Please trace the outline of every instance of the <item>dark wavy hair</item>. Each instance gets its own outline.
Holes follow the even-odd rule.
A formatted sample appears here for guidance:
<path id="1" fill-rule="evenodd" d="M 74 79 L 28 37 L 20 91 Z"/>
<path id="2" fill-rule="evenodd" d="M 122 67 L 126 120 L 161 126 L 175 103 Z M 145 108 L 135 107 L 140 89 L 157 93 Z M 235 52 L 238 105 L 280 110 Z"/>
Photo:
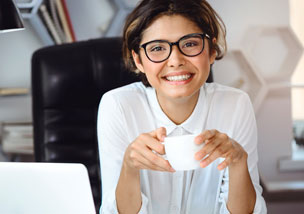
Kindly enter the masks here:
<path id="1" fill-rule="evenodd" d="M 210 54 L 211 50 L 215 50 L 217 54 L 216 59 L 218 60 L 222 58 L 226 52 L 227 48 L 226 43 L 226 29 L 222 20 L 219 16 L 206 0 L 142 0 L 132 12 L 127 17 L 123 31 L 123 45 L 122 49 L 125 66 L 131 71 L 138 73 L 141 77 L 142 81 L 145 86 L 150 86 L 145 74 L 138 71 L 134 62 L 132 55 L 132 49 L 139 55 L 139 47 L 143 34 L 144 30 L 148 28 L 157 18 L 163 15 L 171 16 L 174 15 L 180 15 L 194 22 L 203 32 L 208 34 L 211 38 L 209 41 Z M 212 42 L 215 37 L 216 42 Z"/>

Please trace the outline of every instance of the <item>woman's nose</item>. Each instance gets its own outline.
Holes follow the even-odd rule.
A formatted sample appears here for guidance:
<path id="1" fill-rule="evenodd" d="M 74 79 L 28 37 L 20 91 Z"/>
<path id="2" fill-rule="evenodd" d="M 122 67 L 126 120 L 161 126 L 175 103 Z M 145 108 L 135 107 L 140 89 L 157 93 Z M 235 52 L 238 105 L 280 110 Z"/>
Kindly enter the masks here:
<path id="1" fill-rule="evenodd" d="M 167 61 L 168 66 L 173 67 L 177 67 L 181 66 L 185 64 L 185 60 L 184 56 L 180 51 L 177 46 L 174 45 L 172 48 L 172 51 Z"/>

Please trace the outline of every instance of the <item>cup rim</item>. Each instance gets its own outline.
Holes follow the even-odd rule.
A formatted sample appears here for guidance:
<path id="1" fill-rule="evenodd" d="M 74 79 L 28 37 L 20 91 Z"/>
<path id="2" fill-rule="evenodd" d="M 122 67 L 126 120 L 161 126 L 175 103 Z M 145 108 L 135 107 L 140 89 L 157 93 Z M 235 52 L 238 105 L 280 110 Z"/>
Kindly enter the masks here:
<path id="1" fill-rule="evenodd" d="M 183 135 L 175 136 L 165 137 L 163 142 L 160 143 L 164 144 L 169 143 L 171 142 L 165 142 L 167 138 L 168 139 L 170 140 L 170 141 L 175 139 L 179 139 L 185 137 L 195 137 L 199 135 L 197 134 L 186 134 L 188 135 Z"/>

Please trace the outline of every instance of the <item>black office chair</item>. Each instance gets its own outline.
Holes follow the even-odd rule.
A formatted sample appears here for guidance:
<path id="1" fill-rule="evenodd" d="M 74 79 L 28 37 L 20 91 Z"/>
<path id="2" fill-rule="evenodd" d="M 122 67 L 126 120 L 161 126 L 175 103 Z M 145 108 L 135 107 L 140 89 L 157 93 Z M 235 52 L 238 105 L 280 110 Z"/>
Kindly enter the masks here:
<path id="1" fill-rule="evenodd" d="M 109 90 L 138 80 L 138 77 L 127 71 L 124 68 L 121 55 L 121 39 L 117 38 L 106 38 L 43 48 L 34 53 L 32 59 L 32 88 L 33 110 L 34 141 L 35 159 L 39 162 L 56 162 L 83 163 L 87 167 L 90 179 L 96 207 L 98 210 L 101 202 L 101 186 L 97 142 L 96 121 L 98 105 L 102 95 Z"/>
<path id="2" fill-rule="evenodd" d="M 42 48 L 34 53 L 32 59 L 32 88 L 33 110 L 34 141 L 35 159 L 39 162 L 55 162 L 82 163 L 87 167 L 91 183 L 96 209 L 98 211 L 101 200 L 101 185 L 99 161 L 97 142 L 97 135 L 96 124 L 98 105 L 101 97 L 104 93 L 114 88 L 122 86 L 139 80 L 138 76 L 126 70 L 123 65 L 121 53 L 121 38 L 103 38 L 92 40 Z M 212 81 L 212 74 L 207 81 Z"/>

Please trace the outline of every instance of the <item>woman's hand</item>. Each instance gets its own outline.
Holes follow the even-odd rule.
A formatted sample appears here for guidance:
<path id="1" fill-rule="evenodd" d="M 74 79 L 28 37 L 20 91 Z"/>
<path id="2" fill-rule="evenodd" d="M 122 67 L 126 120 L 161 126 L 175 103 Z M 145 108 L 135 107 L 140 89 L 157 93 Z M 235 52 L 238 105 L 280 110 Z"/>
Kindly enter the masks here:
<path id="1" fill-rule="evenodd" d="M 127 148 L 124 157 L 124 164 L 130 168 L 139 170 L 142 169 L 147 169 L 161 171 L 175 172 L 167 160 L 166 160 L 157 154 L 163 155 L 165 154 L 164 145 L 160 142 L 163 142 L 166 135 L 166 129 L 162 127 L 148 133 L 143 133 L 132 142 Z"/>
<path id="2" fill-rule="evenodd" d="M 198 160 L 203 160 L 199 163 L 203 168 L 207 166 L 215 160 L 220 157 L 226 159 L 216 167 L 220 170 L 238 163 L 247 161 L 247 154 L 241 145 L 232 139 L 227 136 L 227 135 L 216 130 L 206 130 L 195 138 L 195 143 L 200 144 L 205 143 L 204 147 L 198 152 L 196 153 L 195 158 Z M 208 157 L 205 156 L 208 155 Z"/>

